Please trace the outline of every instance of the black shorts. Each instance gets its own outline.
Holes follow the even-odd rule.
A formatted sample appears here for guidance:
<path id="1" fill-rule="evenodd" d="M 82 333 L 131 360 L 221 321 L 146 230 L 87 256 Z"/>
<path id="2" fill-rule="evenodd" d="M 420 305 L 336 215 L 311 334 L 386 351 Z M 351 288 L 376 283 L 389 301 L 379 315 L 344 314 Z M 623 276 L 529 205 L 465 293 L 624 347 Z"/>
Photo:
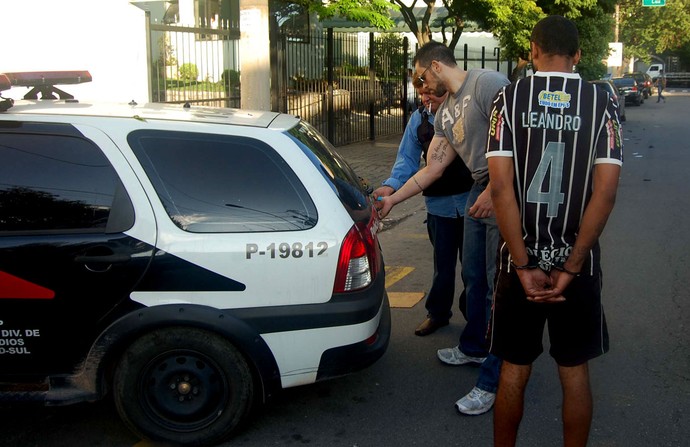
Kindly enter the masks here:
<path id="1" fill-rule="evenodd" d="M 548 320 L 550 346 L 550 354 L 560 366 L 577 366 L 608 351 L 608 333 L 603 308 L 601 304 L 601 273 L 598 269 L 593 276 L 585 275 L 574 278 L 564 293 L 566 301 L 557 303 L 536 303 L 528 301 L 515 270 L 510 271 L 498 270 L 489 334 L 491 353 L 511 363 L 522 365 L 531 365 L 543 351 L 542 345 L 544 325 Z"/>

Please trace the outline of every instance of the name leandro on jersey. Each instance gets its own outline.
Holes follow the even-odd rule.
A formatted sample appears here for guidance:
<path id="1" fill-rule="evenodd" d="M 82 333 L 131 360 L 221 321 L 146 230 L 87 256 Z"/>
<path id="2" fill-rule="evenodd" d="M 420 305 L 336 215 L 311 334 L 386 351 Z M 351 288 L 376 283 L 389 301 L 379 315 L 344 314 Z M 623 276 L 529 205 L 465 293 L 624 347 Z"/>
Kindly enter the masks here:
<path id="1" fill-rule="evenodd" d="M 522 127 L 572 131 L 578 131 L 581 126 L 581 118 L 578 116 L 565 115 L 558 113 L 533 112 L 527 113 L 521 113 Z M 571 95 L 562 91 L 550 92 L 543 89 L 538 96 L 539 105 L 548 107 L 561 109 L 570 107 Z"/>

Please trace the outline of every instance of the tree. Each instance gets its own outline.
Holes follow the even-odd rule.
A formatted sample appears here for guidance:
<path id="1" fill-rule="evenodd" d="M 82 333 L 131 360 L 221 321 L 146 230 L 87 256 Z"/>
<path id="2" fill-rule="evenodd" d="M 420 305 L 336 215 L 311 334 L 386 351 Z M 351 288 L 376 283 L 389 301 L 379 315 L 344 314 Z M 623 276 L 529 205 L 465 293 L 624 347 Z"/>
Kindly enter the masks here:
<path id="1" fill-rule="evenodd" d="M 661 54 L 665 52 L 678 52 L 683 53 L 683 49 L 690 45 L 690 0 L 679 0 L 667 1 L 664 7 L 644 7 L 640 0 L 620 0 L 620 41 L 623 42 L 624 58 L 628 59 L 633 57 L 649 62 L 652 54 Z"/>
<path id="2" fill-rule="evenodd" d="M 607 58 L 609 53 L 609 42 L 613 42 L 614 28 L 614 20 L 613 16 L 599 5 L 591 9 L 584 11 L 582 16 L 574 20 L 578 28 L 580 36 L 580 45 L 582 50 L 580 63 L 578 65 L 577 69 L 581 76 L 586 80 L 600 79 L 607 71 L 607 67 L 603 60 Z"/>
<path id="3" fill-rule="evenodd" d="M 579 70 L 588 77 L 597 77 L 606 71 L 601 61 L 608 55 L 608 42 L 612 40 L 613 20 L 610 15 L 614 12 L 614 0 L 441 0 L 448 13 L 439 23 L 443 30 L 449 28 L 452 34 L 449 41 L 443 33 L 443 43 L 454 49 L 465 27 L 469 22 L 494 34 L 502 46 L 504 59 L 519 61 L 511 77 L 515 79 L 528 63 L 529 57 L 529 41 L 532 29 L 538 20 L 549 14 L 559 14 L 574 20 L 580 30 L 583 55 Z M 431 17 L 436 5 L 436 0 L 422 0 L 428 6 L 425 13 L 419 21 L 413 13 L 413 9 L 417 4 L 417 0 L 411 1 L 409 7 L 404 0 L 389 0 L 400 8 L 406 23 L 421 45 L 431 40 Z"/>
<path id="4" fill-rule="evenodd" d="M 504 50 L 504 58 L 518 61 L 511 78 L 515 79 L 528 63 L 529 43 L 532 27 L 544 16 L 554 14 L 562 15 L 574 21 L 579 28 L 582 57 L 577 69 L 584 79 L 597 79 L 607 71 L 601 60 L 608 56 L 609 49 L 608 44 L 612 40 L 614 24 L 612 14 L 615 8 L 614 0 L 573 0 L 567 1 L 541 0 L 533 1 L 511 0 L 494 2 L 493 11 L 493 18 L 490 22 L 491 29 L 498 38 Z"/>
<path id="5" fill-rule="evenodd" d="M 445 7 L 447 14 L 442 17 L 431 20 L 437 4 L 437 0 L 421 0 L 421 3 L 426 5 L 426 9 L 420 20 L 416 18 L 414 10 L 419 0 L 408 1 L 404 0 L 390 0 L 390 3 L 398 7 L 406 24 L 415 37 L 418 43 L 422 45 L 432 40 L 432 27 L 441 27 L 443 41 L 449 48 L 454 49 L 462 33 L 469 22 L 476 24 L 483 28 L 490 13 L 488 5 L 492 0 L 441 0 L 441 4 Z M 450 39 L 446 35 L 450 33 Z"/>
<path id="6" fill-rule="evenodd" d="M 391 28 L 394 24 L 390 17 L 389 11 L 397 8 L 387 0 L 331 0 L 327 2 L 323 2 L 320 0 L 295 0 L 291 1 L 281 0 L 278 2 L 288 5 L 298 5 L 305 8 L 309 12 L 316 13 L 320 19 L 325 19 L 337 16 L 343 17 L 349 20 L 368 23 L 375 27 L 383 30 Z"/>

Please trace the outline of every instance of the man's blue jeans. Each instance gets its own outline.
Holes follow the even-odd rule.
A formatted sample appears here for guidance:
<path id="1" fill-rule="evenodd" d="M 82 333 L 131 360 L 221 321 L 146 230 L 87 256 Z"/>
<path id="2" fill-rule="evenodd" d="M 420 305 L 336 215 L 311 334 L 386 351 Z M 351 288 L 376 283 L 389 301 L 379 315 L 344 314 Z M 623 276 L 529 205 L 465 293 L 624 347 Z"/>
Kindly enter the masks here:
<path id="1" fill-rule="evenodd" d="M 462 265 L 463 279 L 467 296 L 467 316 L 468 322 L 460 337 L 459 345 L 462 352 L 473 357 L 488 357 L 481 368 L 477 386 L 486 391 L 495 392 L 497 387 L 501 361 L 488 353 L 487 333 L 492 303 L 496 268 L 497 251 L 500 235 L 495 217 L 480 219 L 469 216 L 469 209 L 486 187 L 475 183 L 470 192 L 465 212 L 465 220 Z"/>

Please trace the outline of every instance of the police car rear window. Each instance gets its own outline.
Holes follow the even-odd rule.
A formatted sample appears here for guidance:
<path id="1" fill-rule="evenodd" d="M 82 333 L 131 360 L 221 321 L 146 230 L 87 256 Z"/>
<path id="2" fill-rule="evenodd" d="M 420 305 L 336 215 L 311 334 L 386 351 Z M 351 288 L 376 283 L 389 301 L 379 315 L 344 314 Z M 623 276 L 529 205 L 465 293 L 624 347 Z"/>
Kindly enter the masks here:
<path id="1" fill-rule="evenodd" d="M 303 230 L 313 227 L 317 220 L 317 211 L 308 193 L 294 172 L 280 156 L 269 146 L 261 141 L 248 137 L 182 132 L 144 130 L 132 132 L 128 137 L 129 143 L 152 183 L 169 216 L 178 227 L 186 231 L 199 233 L 284 231 Z"/>
<path id="2" fill-rule="evenodd" d="M 360 178 L 354 172 L 342 157 L 322 135 L 306 122 L 302 122 L 285 133 L 304 151 L 329 182 L 345 207 L 355 220 L 359 220 L 359 217 L 369 218 L 367 194 Z"/>

